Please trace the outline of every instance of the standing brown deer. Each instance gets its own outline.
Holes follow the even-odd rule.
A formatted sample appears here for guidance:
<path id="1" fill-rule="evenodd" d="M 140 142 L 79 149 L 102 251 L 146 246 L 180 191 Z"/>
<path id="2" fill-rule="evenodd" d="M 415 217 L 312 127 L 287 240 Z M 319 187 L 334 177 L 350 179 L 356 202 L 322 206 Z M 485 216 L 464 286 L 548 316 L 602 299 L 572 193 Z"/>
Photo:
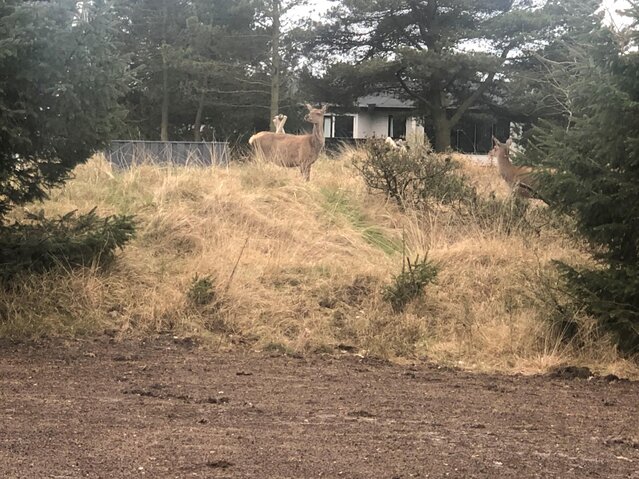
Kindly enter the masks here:
<path id="1" fill-rule="evenodd" d="M 253 135 L 249 140 L 249 144 L 253 146 L 257 154 L 261 155 L 268 160 L 285 167 L 299 167 L 302 175 L 308 182 L 310 178 L 311 165 L 316 161 L 324 145 L 324 115 L 326 111 L 326 105 L 318 110 L 307 103 L 308 112 L 304 119 L 313 124 L 313 130 L 311 134 L 295 135 L 282 133 L 262 132 Z"/>
<path id="2" fill-rule="evenodd" d="M 512 191 L 523 197 L 541 199 L 536 190 L 536 184 L 533 168 L 525 166 L 514 166 L 510 160 L 510 151 L 512 143 L 511 137 L 505 143 L 501 143 L 495 136 L 492 137 L 494 146 L 489 154 L 489 158 L 496 158 L 497 162 L 498 170 L 501 176 L 508 184 Z"/>

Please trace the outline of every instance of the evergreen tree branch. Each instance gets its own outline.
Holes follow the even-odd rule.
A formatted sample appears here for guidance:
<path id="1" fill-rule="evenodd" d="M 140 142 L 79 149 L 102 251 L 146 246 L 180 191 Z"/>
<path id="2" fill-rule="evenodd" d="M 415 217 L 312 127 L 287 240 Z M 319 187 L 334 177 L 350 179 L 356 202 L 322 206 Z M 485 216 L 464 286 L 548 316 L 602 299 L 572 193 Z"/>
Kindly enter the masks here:
<path id="1" fill-rule="evenodd" d="M 399 82 L 403 90 L 410 96 L 421 102 L 430 110 L 434 109 L 433 108 L 432 102 L 425 98 L 424 96 L 420 95 L 410 88 L 403 77 L 403 73 L 405 70 L 405 68 L 400 68 L 395 74 L 395 75 Z"/>
<path id="2" fill-rule="evenodd" d="M 452 127 L 456 125 L 469 108 L 475 104 L 481 97 L 493 84 L 497 71 L 490 72 L 487 77 L 478 87 L 472 94 L 462 101 L 450 120 L 450 126 Z M 505 47 L 500 56 L 502 66 L 509 53 L 515 46 L 515 44 L 511 42 Z"/>

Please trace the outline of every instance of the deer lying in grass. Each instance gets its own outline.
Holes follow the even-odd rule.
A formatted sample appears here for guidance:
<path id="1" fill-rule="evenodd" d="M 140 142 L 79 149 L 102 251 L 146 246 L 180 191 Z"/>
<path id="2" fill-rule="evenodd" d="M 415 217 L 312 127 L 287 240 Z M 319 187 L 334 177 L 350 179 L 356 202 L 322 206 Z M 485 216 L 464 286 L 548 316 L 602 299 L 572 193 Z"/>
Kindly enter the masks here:
<path id="1" fill-rule="evenodd" d="M 489 154 L 489 158 L 496 158 L 497 162 L 498 170 L 501 176 L 508 184 L 512 191 L 523 197 L 542 199 L 536 191 L 536 184 L 533 168 L 525 166 L 514 166 L 510 160 L 510 151 L 513 139 L 509 138 L 505 143 L 501 143 L 497 138 L 493 136 L 493 142 L 494 146 Z"/>
<path id="2" fill-rule="evenodd" d="M 400 150 L 404 152 L 408 151 L 405 143 L 404 140 L 400 139 L 396 141 L 391 138 L 393 137 L 387 136 L 384 142 L 390 149 Z"/>
<path id="3" fill-rule="evenodd" d="M 311 134 L 295 135 L 282 133 L 262 132 L 253 135 L 249 140 L 249 144 L 253 146 L 257 154 L 274 163 L 286 167 L 299 167 L 302 175 L 306 181 L 310 181 L 310 172 L 312 164 L 316 161 L 324 145 L 324 115 L 326 111 L 326 106 L 317 110 L 307 103 L 306 107 L 310 110 L 304 119 L 313 124 L 313 130 Z"/>

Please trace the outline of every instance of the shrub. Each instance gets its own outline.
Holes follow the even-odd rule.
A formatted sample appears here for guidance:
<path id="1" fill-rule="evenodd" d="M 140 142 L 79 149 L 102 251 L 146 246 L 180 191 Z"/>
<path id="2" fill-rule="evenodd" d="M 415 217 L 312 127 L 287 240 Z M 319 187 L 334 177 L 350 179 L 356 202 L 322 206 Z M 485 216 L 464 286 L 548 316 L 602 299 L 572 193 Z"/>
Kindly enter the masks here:
<path id="1" fill-rule="evenodd" d="M 364 158 L 355 161 L 354 166 L 360 172 L 369 188 L 383 192 L 403 207 L 428 208 L 434 203 L 450 204 L 463 202 L 476 196 L 475 190 L 467 184 L 465 178 L 458 173 L 458 165 L 450 157 L 435 154 L 429 146 L 419 146 L 406 150 L 389 148 L 382 140 L 372 140 L 366 143 Z"/>
<path id="2" fill-rule="evenodd" d="M 114 259 L 116 248 L 122 248 L 134 236 L 135 226 L 132 216 L 111 216 L 103 218 L 96 215 L 94 209 L 88 213 L 79 215 L 74 211 L 53 219 L 47 219 L 42 211 L 38 214 L 28 214 L 25 222 L 16 222 L 12 224 L 0 226 L 0 280 L 5 283 L 21 271 L 42 272 L 59 265 L 71 267 L 96 264 L 102 266 L 106 265 Z"/>
<path id="3" fill-rule="evenodd" d="M 557 267 L 569 286 L 576 303 L 586 305 L 585 311 L 597 318 L 600 327 L 611 334 L 621 351 L 636 354 L 639 350 L 639 314 L 637 310 L 639 303 L 639 266 L 620 264 L 603 266 L 598 269 L 575 268 L 562 262 L 555 262 Z"/>
<path id="4" fill-rule="evenodd" d="M 193 278 L 187 294 L 189 301 L 196 306 L 204 306 L 212 303 L 216 301 L 217 297 L 213 279 L 210 275 L 200 277 L 196 274 Z"/>
<path id="5" fill-rule="evenodd" d="M 403 311 L 408 304 L 414 299 L 423 295 L 425 286 L 434 281 L 437 275 L 437 268 L 424 257 L 421 261 L 418 255 L 412 264 L 409 258 L 405 257 L 402 266 L 402 271 L 399 275 L 395 276 L 391 284 L 385 287 L 383 293 L 383 299 L 390 304 L 394 312 L 398 313 Z"/>

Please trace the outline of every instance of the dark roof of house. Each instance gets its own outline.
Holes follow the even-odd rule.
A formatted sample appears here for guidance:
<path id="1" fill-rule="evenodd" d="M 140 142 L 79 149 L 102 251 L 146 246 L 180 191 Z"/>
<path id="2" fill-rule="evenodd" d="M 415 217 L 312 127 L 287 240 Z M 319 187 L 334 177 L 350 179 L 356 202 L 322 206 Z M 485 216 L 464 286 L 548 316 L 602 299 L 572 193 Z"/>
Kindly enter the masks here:
<path id="1" fill-rule="evenodd" d="M 415 108 L 414 102 L 409 100 L 403 100 L 387 94 L 373 94 L 360 97 L 356 100 L 356 105 L 359 107 L 366 108 L 372 105 L 376 108 L 412 109 Z"/>
<path id="2" fill-rule="evenodd" d="M 412 110 L 416 108 L 415 101 L 398 98 L 391 93 L 376 93 L 357 98 L 355 102 L 356 106 L 360 108 L 368 108 L 374 105 L 374 108 L 393 109 L 401 109 Z M 499 105 L 503 105 L 503 99 L 495 95 L 484 94 L 488 96 L 493 104 Z M 483 110 L 485 105 L 479 104 L 471 106 L 470 110 Z M 447 108 L 455 108 L 454 104 Z"/>

